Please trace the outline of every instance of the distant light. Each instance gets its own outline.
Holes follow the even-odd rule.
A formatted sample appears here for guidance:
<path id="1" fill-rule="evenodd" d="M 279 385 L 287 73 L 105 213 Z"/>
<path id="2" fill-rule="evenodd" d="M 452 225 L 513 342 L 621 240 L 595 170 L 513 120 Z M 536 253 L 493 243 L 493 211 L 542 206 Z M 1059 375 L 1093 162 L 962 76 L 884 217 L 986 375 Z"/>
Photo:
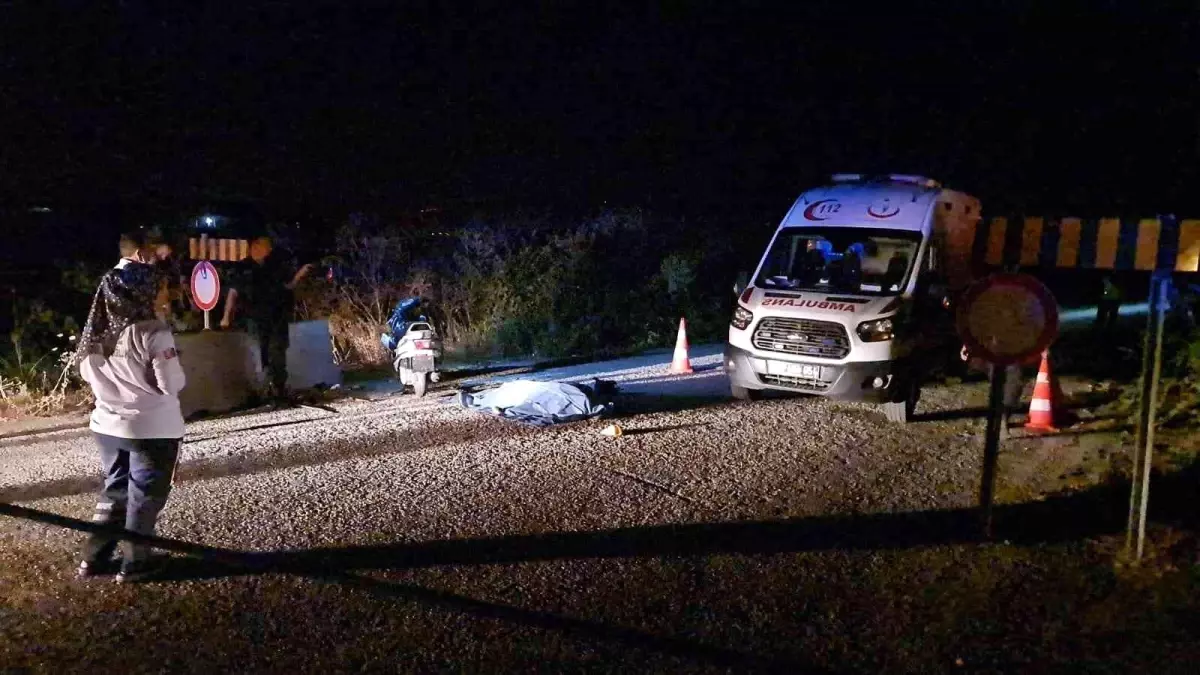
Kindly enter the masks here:
<path id="1" fill-rule="evenodd" d="M 204 223 L 208 226 L 212 226 L 215 224 L 215 220 L 216 219 L 211 216 L 208 216 L 204 217 Z"/>
<path id="2" fill-rule="evenodd" d="M 43 206 L 39 206 L 37 207 L 30 208 L 30 212 L 39 213 L 51 213 L 51 208 Z"/>

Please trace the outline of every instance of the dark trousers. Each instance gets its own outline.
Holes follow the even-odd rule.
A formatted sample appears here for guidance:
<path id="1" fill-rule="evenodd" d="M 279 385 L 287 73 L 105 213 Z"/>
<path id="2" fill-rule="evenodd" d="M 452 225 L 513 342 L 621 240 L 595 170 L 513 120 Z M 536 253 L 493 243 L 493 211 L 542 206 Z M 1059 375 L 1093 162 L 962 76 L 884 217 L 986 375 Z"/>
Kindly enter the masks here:
<path id="1" fill-rule="evenodd" d="M 289 344 L 288 323 L 284 318 L 277 320 L 257 320 L 252 323 L 251 330 L 259 344 L 261 361 L 266 375 L 270 395 L 280 396 L 285 394 L 288 376 L 287 365 L 287 352 Z"/>
<path id="2" fill-rule="evenodd" d="M 157 518 L 164 506 L 168 497 L 177 460 L 181 439 L 123 439 L 95 433 L 104 473 L 104 483 L 93 519 L 93 523 L 120 528 L 143 535 L 154 535 Z M 100 562 L 110 557 L 116 547 L 117 539 L 108 534 L 93 534 L 84 542 L 83 559 L 92 562 Z M 149 554 L 149 546 L 121 541 L 122 558 L 128 562 L 145 559 Z"/>
<path id="3" fill-rule="evenodd" d="M 1115 323 L 1119 313 L 1120 302 L 1113 300 L 1101 300 L 1098 305 L 1097 310 L 1096 325 L 1098 328 L 1105 329 L 1111 328 Z"/>

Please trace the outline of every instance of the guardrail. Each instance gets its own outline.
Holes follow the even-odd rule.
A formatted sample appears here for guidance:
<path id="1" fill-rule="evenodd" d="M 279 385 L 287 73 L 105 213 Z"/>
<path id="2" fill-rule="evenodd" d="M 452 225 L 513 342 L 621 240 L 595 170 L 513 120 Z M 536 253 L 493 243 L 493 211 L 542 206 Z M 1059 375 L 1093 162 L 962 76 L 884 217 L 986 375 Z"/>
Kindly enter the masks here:
<path id="1" fill-rule="evenodd" d="M 1067 218 L 1028 217 L 996 217 L 979 225 L 975 234 L 973 259 L 991 266 L 1008 266 L 1110 270 L 1200 272 L 1200 219 L 1178 220 L 1172 217 L 1131 219 L 1111 218 L 1085 219 Z"/>
<path id="2" fill-rule="evenodd" d="M 198 237 L 189 238 L 188 253 L 191 260 L 202 260 L 236 262 L 249 257 L 249 240 L 243 239 L 209 238 L 205 235 Z"/>

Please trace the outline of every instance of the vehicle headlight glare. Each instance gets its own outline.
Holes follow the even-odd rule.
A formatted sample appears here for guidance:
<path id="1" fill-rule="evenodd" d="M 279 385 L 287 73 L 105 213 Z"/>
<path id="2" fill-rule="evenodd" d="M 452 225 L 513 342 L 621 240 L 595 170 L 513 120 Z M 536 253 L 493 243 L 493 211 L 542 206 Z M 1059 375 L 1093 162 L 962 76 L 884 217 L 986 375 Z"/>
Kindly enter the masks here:
<path id="1" fill-rule="evenodd" d="M 890 340 L 894 338 L 894 327 L 892 319 L 887 318 L 863 322 L 858 326 L 857 331 L 860 338 L 865 342 L 877 342 Z"/>
<path id="2" fill-rule="evenodd" d="M 731 323 L 733 327 L 739 330 L 743 330 L 748 327 L 753 320 L 753 313 L 750 311 L 738 305 L 735 309 Z"/>

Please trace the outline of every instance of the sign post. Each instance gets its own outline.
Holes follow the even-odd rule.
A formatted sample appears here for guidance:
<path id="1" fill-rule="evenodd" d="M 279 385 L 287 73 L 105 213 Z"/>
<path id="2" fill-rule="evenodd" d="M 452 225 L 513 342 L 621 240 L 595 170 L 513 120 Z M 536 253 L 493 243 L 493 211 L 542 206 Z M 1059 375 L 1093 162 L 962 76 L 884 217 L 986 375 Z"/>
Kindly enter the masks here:
<path id="1" fill-rule="evenodd" d="M 1144 552 L 1150 476 L 1158 395 L 1158 385 L 1161 374 L 1166 297 L 1171 280 L 1169 273 L 1156 273 L 1151 280 L 1148 318 L 1144 348 L 1136 447 L 1127 531 L 1126 552 L 1133 555 L 1135 561 L 1141 560 Z"/>
<path id="2" fill-rule="evenodd" d="M 192 300 L 195 306 L 204 312 L 204 330 L 211 330 L 210 319 L 210 311 L 215 308 L 218 303 L 220 295 L 220 282 L 217 270 L 209 261 L 203 260 L 193 268 L 190 285 Z"/>
<path id="3" fill-rule="evenodd" d="M 968 288 L 956 316 L 958 331 L 969 353 L 991 364 L 988 415 L 980 490 L 981 519 L 984 536 L 990 538 L 992 534 L 992 512 L 1001 433 L 1007 413 L 1004 393 L 1008 366 L 1022 362 L 1045 351 L 1058 335 L 1058 304 L 1049 290 L 1036 279 L 1027 275 L 1003 273 L 991 275 Z"/>

